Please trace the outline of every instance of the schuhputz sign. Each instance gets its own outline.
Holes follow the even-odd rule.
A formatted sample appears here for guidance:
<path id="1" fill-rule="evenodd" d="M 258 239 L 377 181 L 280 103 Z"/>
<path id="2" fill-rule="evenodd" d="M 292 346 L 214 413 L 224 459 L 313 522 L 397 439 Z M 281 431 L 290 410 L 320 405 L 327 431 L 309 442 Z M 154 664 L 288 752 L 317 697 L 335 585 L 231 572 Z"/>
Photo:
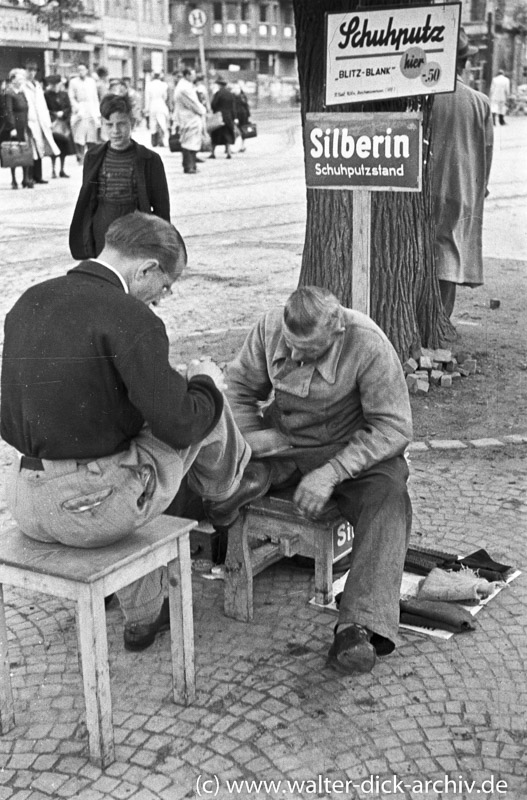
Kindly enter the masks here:
<path id="1" fill-rule="evenodd" d="M 333 105 L 454 91 L 456 78 L 455 67 L 461 8 L 461 3 L 453 3 L 342 13 L 326 13 L 326 106 Z"/>
<path id="2" fill-rule="evenodd" d="M 422 133 L 422 116 L 420 112 L 373 113 L 307 113 L 304 129 L 304 146 L 306 170 L 306 184 L 308 188 L 333 189 L 404 191 L 421 191 Z"/>

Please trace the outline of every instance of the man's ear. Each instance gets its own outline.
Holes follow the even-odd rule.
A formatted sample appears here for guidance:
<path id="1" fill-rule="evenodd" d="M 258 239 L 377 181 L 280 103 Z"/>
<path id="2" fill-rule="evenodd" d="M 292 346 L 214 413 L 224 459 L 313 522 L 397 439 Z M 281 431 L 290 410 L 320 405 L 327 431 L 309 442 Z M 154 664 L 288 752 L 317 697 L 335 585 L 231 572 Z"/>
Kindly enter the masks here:
<path id="1" fill-rule="evenodd" d="M 144 280 L 145 278 L 149 277 L 149 272 L 153 269 L 159 267 L 159 260 L 151 258 L 150 259 L 146 259 L 140 263 L 138 265 L 135 271 L 135 276 L 138 281 Z"/>

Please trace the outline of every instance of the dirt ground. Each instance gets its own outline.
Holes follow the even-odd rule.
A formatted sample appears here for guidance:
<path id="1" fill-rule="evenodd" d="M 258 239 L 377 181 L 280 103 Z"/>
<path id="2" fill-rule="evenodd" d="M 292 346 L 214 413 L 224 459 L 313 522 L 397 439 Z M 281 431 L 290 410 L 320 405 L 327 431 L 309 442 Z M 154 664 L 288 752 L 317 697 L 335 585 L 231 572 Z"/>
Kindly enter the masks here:
<path id="1" fill-rule="evenodd" d="M 527 425 L 525 417 L 527 390 L 527 312 L 525 301 L 527 294 L 527 265 L 522 261 L 487 259 L 485 264 L 487 279 L 486 286 L 473 290 L 465 288 L 459 289 L 453 320 L 457 337 L 443 345 L 459 356 L 470 355 L 478 361 L 476 375 L 457 379 L 451 389 L 432 386 L 428 395 L 411 397 L 414 419 L 414 435 L 416 440 L 452 438 L 469 440 L 525 432 Z M 184 363 L 191 358 L 209 355 L 220 362 L 230 361 L 242 342 L 249 328 L 242 326 L 229 332 L 223 331 L 178 337 L 173 340 L 174 362 Z M 498 309 L 490 309 L 490 299 L 501 301 Z"/>

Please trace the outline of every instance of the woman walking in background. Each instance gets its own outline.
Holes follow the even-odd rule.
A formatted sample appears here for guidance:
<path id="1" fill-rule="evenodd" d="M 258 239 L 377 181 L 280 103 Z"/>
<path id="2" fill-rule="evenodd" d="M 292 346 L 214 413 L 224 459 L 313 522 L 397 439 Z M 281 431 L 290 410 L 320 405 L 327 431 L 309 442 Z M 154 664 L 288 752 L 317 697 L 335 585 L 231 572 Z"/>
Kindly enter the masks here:
<path id="1" fill-rule="evenodd" d="M 5 96 L 6 130 L 9 130 L 10 139 L 22 142 L 29 140 L 28 121 L 28 101 L 23 91 L 26 75 L 23 69 L 14 68 L 9 73 L 9 83 L 6 89 Z M 34 184 L 32 174 L 32 167 L 22 167 L 23 173 L 22 187 L 33 188 Z M 16 168 L 11 168 L 12 180 L 12 189 L 19 189 L 16 177 Z"/>
<path id="2" fill-rule="evenodd" d="M 69 178 L 64 169 L 65 159 L 68 155 L 75 155 L 75 148 L 72 137 L 70 122 L 72 110 L 68 94 L 64 89 L 63 81 L 60 75 L 51 75 L 46 78 L 46 86 L 45 97 L 51 120 L 51 127 L 54 140 L 60 151 L 60 167 L 59 178 Z M 52 178 L 56 178 L 56 156 L 52 155 Z"/>
<path id="3" fill-rule="evenodd" d="M 222 77 L 218 77 L 216 81 L 219 87 L 218 91 L 214 95 L 211 102 L 211 108 L 213 112 L 221 112 L 224 125 L 211 132 L 212 151 L 210 158 L 215 158 L 215 147 L 219 145 L 224 145 L 227 159 L 231 159 L 231 147 L 235 141 L 235 102 L 234 95 L 227 86 L 227 81 Z"/>
<path id="4" fill-rule="evenodd" d="M 133 121 L 132 108 L 129 98 L 124 95 L 107 95 L 101 102 L 100 110 L 108 141 L 91 148 L 84 157 L 83 180 L 70 228 L 69 242 L 72 255 L 76 260 L 97 257 L 103 248 L 106 231 L 114 220 L 136 210 L 154 214 L 170 222 L 170 202 L 165 172 L 160 156 L 131 139 Z"/>
<path id="5" fill-rule="evenodd" d="M 237 82 L 232 87 L 235 103 L 235 116 L 236 126 L 239 132 L 241 139 L 241 143 L 239 148 L 239 152 L 245 152 L 246 148 L 243 133 L 243 126 L 247 125 L 250 119 L 250 109 L 248 99 L 239 82 Z"/>

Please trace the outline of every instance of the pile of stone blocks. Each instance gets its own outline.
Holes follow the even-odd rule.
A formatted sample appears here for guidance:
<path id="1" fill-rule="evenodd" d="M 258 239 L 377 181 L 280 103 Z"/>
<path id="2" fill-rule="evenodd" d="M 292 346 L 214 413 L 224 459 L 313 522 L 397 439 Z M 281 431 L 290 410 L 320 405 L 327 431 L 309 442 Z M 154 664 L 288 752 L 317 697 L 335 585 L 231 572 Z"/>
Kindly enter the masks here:
<path id="1" fill-rule="evenodd" d="M 430 349 L 422 348 L 416 356 L 408 359 L 403 365 L 407 385 L 410 394 L 423 395 L 428 394 L 431 384 L 445 388 L 451 388 L 454 381 L 476 373 L 477 363 L 469 354 L 458 353 L 456 358 L 451 351 L 446 349 Z"/>

